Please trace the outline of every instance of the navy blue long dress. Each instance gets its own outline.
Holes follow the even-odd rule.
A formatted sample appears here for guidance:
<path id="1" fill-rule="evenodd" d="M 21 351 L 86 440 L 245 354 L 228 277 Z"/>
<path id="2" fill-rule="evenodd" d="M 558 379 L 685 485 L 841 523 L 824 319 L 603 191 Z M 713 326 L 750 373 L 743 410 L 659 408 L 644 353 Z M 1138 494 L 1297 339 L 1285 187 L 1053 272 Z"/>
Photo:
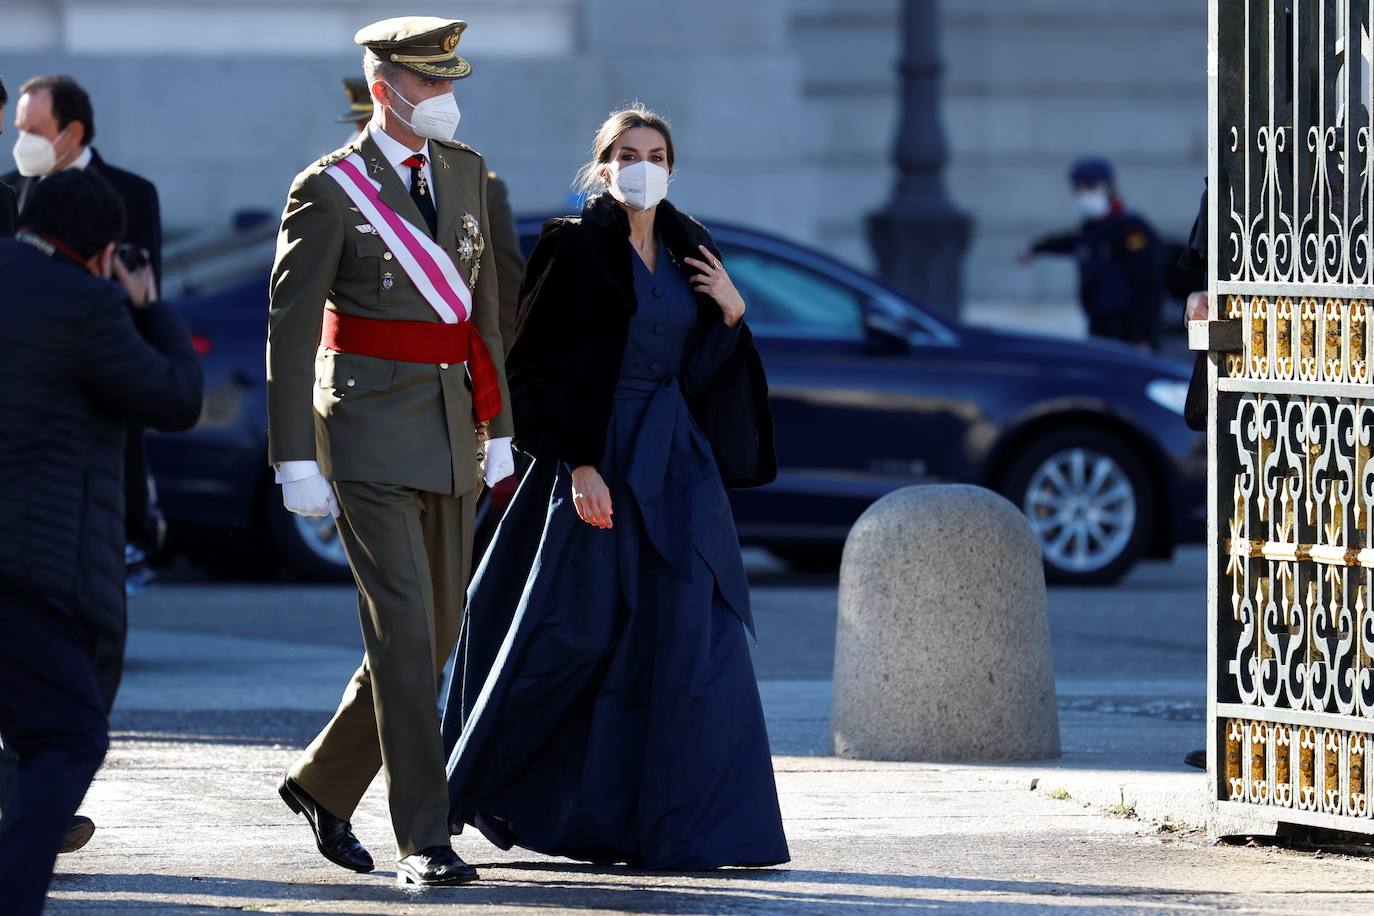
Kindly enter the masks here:
<path id="1" fill-rule="evenodd" d="M 624 862 L 650 869 L 692 870 L 734 865 L 770 865 L 788 860 L 763 713 L 745 636 L 753 628 L 746 580 L 726 492 L 707 442 L 692 420 L 678 384 L 685 344 L 698 312 L 691 288 L 660 242 L 656 275 L 633 256 L 637 310 L 631 320 L 601 474 L 612 494 L 614 528 L 595 529 L 578 518 L 571 496 L 571 468 L 539 458 L 523 480 L 469 589 L 469 612 L 448 694 L 444 722 L 453 830 L 474 823 L 494 844 L 598 863 Z M 704 340 L 694 359 L 717 365 L 731 352 L 737 335 L 722 322 Z"/>

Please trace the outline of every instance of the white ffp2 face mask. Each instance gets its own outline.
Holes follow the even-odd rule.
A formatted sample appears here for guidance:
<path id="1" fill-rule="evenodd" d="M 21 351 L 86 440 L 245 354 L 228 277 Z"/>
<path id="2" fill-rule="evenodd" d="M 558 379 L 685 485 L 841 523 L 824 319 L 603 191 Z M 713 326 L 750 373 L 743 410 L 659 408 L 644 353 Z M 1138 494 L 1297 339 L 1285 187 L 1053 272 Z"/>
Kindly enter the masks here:
<path id="1" fill-rule="evenodd" d="M 55 142 L 30 132 L 20 131 L 13 149 L 13 155 L 19 174 L 25 177 L 40 177 L 48 175 L 56 168 L 57 160 Z M 57 136 L 60 139 L 65 130 Z"/>
<path id="2" fill-rule="evenodd" d="M 450 92 L 422 100 L 419 104 L 413 103 L 389 83 L 385 83 L 391 91 L 413 108 L 409 120 L 399 115 L 394 108 L 390 109 L 417 135 L 430 139 L 445 141 L 452 140 L 461 120 L 461 114 L 454 94 Z"/>
<path id="3" fill-rule="evenodd" d="M 1103 188 L 1081 190 L 1075 194 L 1079 210 L 1083 217 L 1090 220 L 1099 219 L 1107 215 L 1110 210 L 1111 204 L 1110 196 L 1107 190 Z"/>
<path id="4" fill-rule="evenodd" d="M 642 211 L 654 207 L 666 198 L 669 181 L 669 172 L 660 166 L 645 159 L 628 166 L 623 166 L 612 173 L 609 191 L 615 199 L 636 210 Z"/>

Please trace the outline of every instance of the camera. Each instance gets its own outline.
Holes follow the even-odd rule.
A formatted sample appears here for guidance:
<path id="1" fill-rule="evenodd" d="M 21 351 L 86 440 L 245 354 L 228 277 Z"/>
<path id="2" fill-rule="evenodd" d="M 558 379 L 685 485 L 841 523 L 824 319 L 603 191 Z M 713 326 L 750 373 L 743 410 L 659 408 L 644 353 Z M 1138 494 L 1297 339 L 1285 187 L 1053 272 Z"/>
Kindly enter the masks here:
<path id="1" fill-rule="evenodd" d="M 130 273 L 134 272 L 151 263 L 149 254 L 146 249 L 132 243 L 121 243 L 116 250 L 116 255 Z"/>

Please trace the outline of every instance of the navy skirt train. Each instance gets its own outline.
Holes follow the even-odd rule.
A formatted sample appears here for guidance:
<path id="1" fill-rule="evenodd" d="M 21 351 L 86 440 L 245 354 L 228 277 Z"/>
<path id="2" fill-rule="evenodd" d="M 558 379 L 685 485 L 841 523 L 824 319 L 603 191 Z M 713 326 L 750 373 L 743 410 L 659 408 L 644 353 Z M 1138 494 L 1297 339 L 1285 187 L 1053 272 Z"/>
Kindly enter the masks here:
<path id="1" fill-rule="evenodd" d="M 696 310 L 689 285 L 661 246 L 656 274 L 633 257 L 638 310 L 631 323 L 601 474 L 612 494 L 614 528 L 596 529 L 578 518 L 571 496 L 571 469 L 556 460 L 537 459 L 526 474 L 474 578 L 444 715 L 453 831 L 473 824 L 495 844 L 597 863 L 625 863 L 649 869 L 685 870 L 777 864 L 789 860 L 762 709 L 745 633 L 752 630 L 748 589 L 729 503 L 708 444 L 691 417 L 675 376 Z M 704 345 L 729 353 L 733 333 L 722 324 Z"/>

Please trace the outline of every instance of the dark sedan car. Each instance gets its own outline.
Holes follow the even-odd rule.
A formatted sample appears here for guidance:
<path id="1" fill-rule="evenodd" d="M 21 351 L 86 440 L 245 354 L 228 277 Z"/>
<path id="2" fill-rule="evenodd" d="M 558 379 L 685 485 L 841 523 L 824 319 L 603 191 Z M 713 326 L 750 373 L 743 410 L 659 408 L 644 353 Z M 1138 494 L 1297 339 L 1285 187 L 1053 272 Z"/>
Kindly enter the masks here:
<path id="1" fill-rule="evenodd" d="M 1055 582 L 1096 583 L 1115 581 L 1143 556 L 1167 556 L 1178 541 L 1201 539 L 1205 506 L 1203 439 L 1186 428 L 1180 416 L 1188 377 L 1185 368 L 1116 345 L 1001 333 L 943 322 L 869 277 L 811 249 L 757 231 L 716 223 L 712 228 L 733 278 L 750 307 L 748 315 L 769 374 L 780 464 L 779 479 L 771 486 L 731 494 L 740 537 L 802 567 L 834 563 L 851 524 L 873 500 L 901 486 L 940 482 L 976 483 L 1003 493 L 1026 512 L 1041 539 L 1048 576 Z M 206 362 L 206 414 L 193 434 L 150 438 L 149 452 L 173 535 L 205 555 L 222 556 L 225 538 L 255 549 L 258 560 L 283 563 L 300 575 L 320 578 L 346 570 L 332 522 L 294 518 L 284 512 L 266 466 L 263 344 L 267 286 L 264 266 L 246 280 L 185 301 L 184 310 Z M 521 233 L 527 251 L 538 234 L 539 220 L 522 220 Z"/>

